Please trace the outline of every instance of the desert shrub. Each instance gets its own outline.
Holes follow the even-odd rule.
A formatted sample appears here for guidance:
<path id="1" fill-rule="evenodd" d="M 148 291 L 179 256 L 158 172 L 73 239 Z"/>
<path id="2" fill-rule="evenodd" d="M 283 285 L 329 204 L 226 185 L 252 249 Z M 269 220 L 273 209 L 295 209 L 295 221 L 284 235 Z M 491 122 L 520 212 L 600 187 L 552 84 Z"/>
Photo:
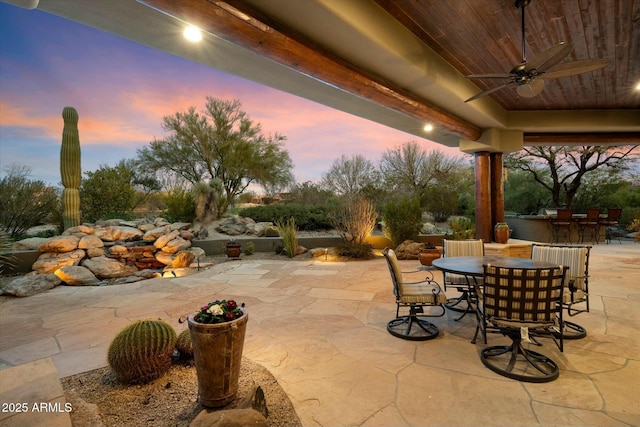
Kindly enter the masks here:
<path id="1" fill-rule="evenodd" d="M 196 215 L 196 202 L 192 193 L 180 187 L 176 187 L 163 195 L 162 199 L 166 205 L 166 208 L 162 215 L 169 221 L 172 222 L 182 221 L 180 222 L 192 222 Z"/>
<path id="2" fill-rule="evenodd" d="M 283 239 L 284 248 L 288 256 L 292 258 L 296 255 L 298 246 L 297 232 L 295 220 L 292 216 L 290 219 L 285 222 L 280 220 L 276 222 L 276 226 L 279 232 Z"/>
<path id="3" fill-rule="evenodd" d="M 32 180 L 28 178 L 30 170 L 25 167 L 14 166 L 7 171 L 7 175 L 0 180 L 0 228 L 6 232 L 10 237 L 15 238 L 22 236 L 28 228 L 47 222 L 51 213 L 61 208 L 61 203 L 56 188 L 45 185 L 44 181 Z"/>
<path id="4" fill-rule="evenodd" d="M 244 249 L 244 254 L 246 255 L 250 255 L 254 254 L 255 250 L 255 245 L 253 241 L 250 241 L 246 243 Z"/>
<path id="5" fill-rule="evenodd" d="M 640 207 L 626 207 L 628 208 L 623 208 L 619 222 L 620 226 L 624 228 L 632 224 L 635 219 L 640 219 Z"/>
<path id="6" fill-rule="evenodd" d="M 177 339 L 175 331 L 169 324 L 161 320 L 142 320 L 134 323 L 123 329 L 114 339 L 109 346 L 107 358 L 109 364 L 119 381 L 129 384 L 138 383 L 145 383 L 156 379 L 170 368 L 172 362 L 171 358 Z"/>
<path id="7" fill-rule="evenodd" d="M 339 256 L 342 256 L 357 259 L 369 259 L 373 258 L 373 249 L 372 245 L 363 242 L 361 243 L 347 243 L 343 242 L 336 247 L 336 251 Z"/>
<path id="8" fill-rule="evenodd" d="M 475 234 L 475 226 L 474 222 L 470 219 L 465 217 L 460 217 L 449 220 L 448 224 L 451 230 L 451 234 L 446 237 L 455 240 L 459 240 L 470 239 L 474 238 Z"/>
<path id="9" fill-rule="evenodd" d="M 289 218 L 294 218 L 297 226 L 298 230 L 310 231 L 330 229 L 332 225 L 329 215 L 330 208 L 326 206 L 291 204 L 273 204 L 271 205 L 250 207 L 243 209 L 238 213 L 242 216 L 251 218 L 257 222 L 273 222 L 273 223 L 285 221 Z"/>
<path id="10" fill-rule="evenodd" d="M 117 218 L 132 219 L 136 192 L 132 183 L 134 176 L 132 170 L 121 164 L 115 167 L 101 166 L 98 170 L 91 172 L 86 172 L 80 187 L 80 208 L 82 212 L 82 220 L 92 222 L 101 219 Z"/>
<path id="11" fill-rule="evenodd" d="M 422 228 L 422 213 L 419 200 L 416 198 L 403 198 L 396 200 L 391 200 L 386 204 L 382 215 L 382 219 L 384 223 L 384 233 L 392 242 L 395 247 L 406 240 L 416 240 Z"/>
<path id="12" fill-rule="evenodd" d="M 361 244 L 368 237 L 375 227 L 378 214 L 373 203 L 364 197 L 355 196 L 353 197 L 346 197 L 341 200 L 338 206 L 330 215 L 333 227 L 340 233 L 343 242 L 347 243 Z"/>
<path id="13" fill-rule="evenodd" d="M 333 227 L 339 232 L 343 243 L 340 250 L 344 256 L 351 256 L 354 258 L 366 258 L 372 255 L 372 247 L 366 244 L 365 240 L 374 229 L 378 215 L 374 205 L 370 200 L 360 196 L 343 197 L 338 205 L 331 215 Z"/>
<path id="14" fill-rule="evenodd" d="M 1 230 L 0 231 L 0 276 L 2 276 L 13 270 L 15 266 L 17 261 L 15 257 L 10 251 L 12 242 L 8 234 Z"/>

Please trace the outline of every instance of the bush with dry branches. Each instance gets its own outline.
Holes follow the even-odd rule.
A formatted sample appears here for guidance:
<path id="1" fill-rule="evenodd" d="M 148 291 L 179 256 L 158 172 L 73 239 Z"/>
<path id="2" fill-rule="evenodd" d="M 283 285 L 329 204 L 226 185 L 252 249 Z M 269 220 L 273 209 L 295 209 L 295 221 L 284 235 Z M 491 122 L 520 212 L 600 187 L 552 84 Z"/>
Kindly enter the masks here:
<path id="1" fill-rule="evenodd" d="M 375 226 L 378 214 L 373 203 L 369 200 L 361 196 L 343 197 L 334 212 L 331 218 L 333 227 L 338 231 L 343 241 L 343 246 L 339 249 L 340 254 L 357 258 L 365 258 L 371 255 L 372 251 L 371 245 L 367 244 L 365 240 L 373 230 Z"/>

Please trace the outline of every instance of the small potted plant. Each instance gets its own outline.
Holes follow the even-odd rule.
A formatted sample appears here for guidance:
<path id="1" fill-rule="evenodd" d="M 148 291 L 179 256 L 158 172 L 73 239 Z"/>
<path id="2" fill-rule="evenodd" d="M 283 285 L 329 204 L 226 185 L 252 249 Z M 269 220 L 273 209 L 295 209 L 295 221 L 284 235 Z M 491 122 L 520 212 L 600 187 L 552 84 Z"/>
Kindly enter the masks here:
<path id="1" fill-rule="evenodd" d="M 510 230 L 508 224 L 503 222 L 500 222 L 495 224 L 494 231 L 494 235 L 496 243 L 502 244 L 506 244 L 509 240 Z"/>
<path id="2" fill-rule="evenodd" d="M 233 239 L 230 239 L 226 244 L 226 254 L 228 258 L 236 259 L 240 259 L 241 251 L 241 245 L 237 240 Z"/>
<path id="3" fill-rule="evenodd" d="M 202 405 L 208 407 L 220 407 L 232 401 L 238 390 L 238 383 L 248 314 L 244 309 L 244 303 L 240 306 L 233 300 L 216 300 L 203 306 L 199 310 L 188 317 L 188 325 L 192 342 L 194 359 L 198 380 L 198 390 L 199 400 Z"/>
<path id="4" fill-rule="evenodd" d="M 428 266 L 432 266 L 432 261 L 441 257 L 441 250 L 435 246 L 432 242 L 429 241 L 424 244 L 424 248 L 422 248 L 419 254 L 419 259 L 422 265 Z"/>

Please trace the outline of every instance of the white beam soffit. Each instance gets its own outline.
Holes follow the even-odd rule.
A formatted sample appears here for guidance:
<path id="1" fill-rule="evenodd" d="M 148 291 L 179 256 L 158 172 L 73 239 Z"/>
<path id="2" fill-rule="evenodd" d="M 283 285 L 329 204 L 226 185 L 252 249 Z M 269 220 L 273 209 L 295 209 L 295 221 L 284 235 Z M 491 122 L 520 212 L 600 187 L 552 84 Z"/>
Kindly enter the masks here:
<path id="1" fill-rule="evenodd" d="M 568 136 L 588 132 L 596 143 L 601 132 L 601 143 L 610 144 L 612 133 L 625 132 L 624 141 L 640 141 L 640 110 L 507 112 L 488 98 L 464 104 L 464 100 L 478 89 L 370 0 L 331 1 L 311 0 L 288 2 L 281 0 L 248 0 L 244 2 L 207 0 L 145 0 L 152 8 L 136 0 L 100 1 L 83 2 L 81 7 L 69 0 L 3 0 L 8 3 L 31 7 L 91 26 L 166 52 L 303 97 L 340 110 L 449 146 L 457 146 L 460 138 L 476 140 L 482 131 L 489 128 L 522 130 L 536 135 L 536 141 L 543 141 L 545 133 Z M 244 46 L 237 45 L 237 35 L 224 38 L 214 24 L 228 25 L 231 19 L 246 32 L 248 26 L 277 33 L 279 40 L 298 44 L 312 51 L 314 46 L 323 46 L 311 56 L 319 61 L 330 60 L 362 81 L 362 90 L 353 90 L 354 82 L 350 80 L 346 89 L 325 79 L 313 76 L 313 61 L 309 61 L 310 70 L 298 70 L 296 59 L 273 57 L 269 50 L 259 51 L 265 41 L 260 37 Z M 296 33 L 282 34 L 256 18 L 229 11 L 234 9 L 229 4 L 259 6 L 265 14 L 295 29 L 291 21 L 304 30 L 305 38 L 292 38 Z M 179 35 L 187 21 L 211 33 L 198 45 L 187 45 Z M 422 129 L 427 120 L 437 126 L 432 133 L 426 135 Z M 380 102 L 377 96 L 385 97 L 390 102 Z M 340 55 L 340 45 L 347 54 Z M 369 99 L 372 92 L 378 101 Z M 305 44 L 310 38 L 314 44 Z"/>

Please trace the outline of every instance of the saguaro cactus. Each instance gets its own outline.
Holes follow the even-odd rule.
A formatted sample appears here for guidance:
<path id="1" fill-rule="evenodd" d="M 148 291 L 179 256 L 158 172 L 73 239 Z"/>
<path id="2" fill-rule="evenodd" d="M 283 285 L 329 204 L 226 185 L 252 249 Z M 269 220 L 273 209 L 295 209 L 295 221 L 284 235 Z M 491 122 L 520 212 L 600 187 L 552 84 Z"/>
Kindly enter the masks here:
<path id="1" fill-rule="evenodd" d="M 60 157 L 60 167 L 62 182 L 64 187 L 62 199 L 63 199 L 63 222 L 65 230 L 71 227 L 80 225 L 80 199 L 79 190 L 81 178 L 81 160 L 80 145 L 78 129 L 78 112 L 72 107 L 64 107 L 62 114 L 64 124 Z"/>

